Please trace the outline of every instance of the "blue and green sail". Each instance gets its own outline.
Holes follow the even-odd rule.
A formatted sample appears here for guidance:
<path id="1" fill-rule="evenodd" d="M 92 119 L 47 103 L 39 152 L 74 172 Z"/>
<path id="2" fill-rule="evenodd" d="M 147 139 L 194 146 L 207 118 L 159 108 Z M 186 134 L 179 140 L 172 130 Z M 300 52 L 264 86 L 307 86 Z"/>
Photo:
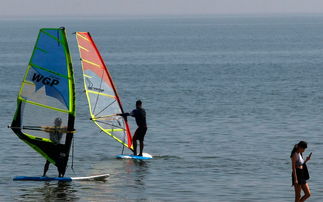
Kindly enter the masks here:
<path id="1" fill-rule="evenodd" d="M 44 28 L 39 31 L 37 40 L 20 88 L 17 100 L 17 109 L 11 125 L 12 129 L 18 137 L 44 157 L 48 161 L 57 166 L 61 173 L 65 174 L 74 131 L 75 109 L 75 96 L 73 70 L 65 30 L 64 28 Z M 61 140 L 57 141 L 53 141 L 51 137 L 53 128 L 60 133 Z M 53 127 L 56 118 L 62 119 L 62 125 L 58 128 Z"/>

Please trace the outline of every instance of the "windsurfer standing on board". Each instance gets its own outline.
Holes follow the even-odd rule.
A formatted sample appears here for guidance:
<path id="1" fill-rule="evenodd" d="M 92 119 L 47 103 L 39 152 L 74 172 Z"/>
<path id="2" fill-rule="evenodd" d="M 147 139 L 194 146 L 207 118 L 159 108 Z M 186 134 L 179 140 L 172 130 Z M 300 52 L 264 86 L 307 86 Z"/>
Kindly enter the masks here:
<path id="1" fill-rule="evenodd" d="M 147 130 L 146 117 L 146 113 L 144 108 L 142 108 L 142 102 L 141 100 L 137 100 L 136 103 L 136 109 L 135 109 L 130 113 L 117 114 L 124 117 L 128 116 L 132 116 L 135 117 L 135 118 L 138 128 L 137 128 L 133 137 L 133 150 L 135 157 L 137 154 L 137 140 L 139 140 L 140 144 L 140 151 L 139 156 L 142 156 L 143 152 L 144 144 L 144 138 Z"/>
<path id="2" fill-rule="evenodd" d="M 62 132 L 67 130 L 67 127 L 61 127 L 62 121 L 62 119 L 58 117 L 54 119 L 54 127 L 44 127 L 44 131 L 48 132 L 49 134 L 50 139 L 55 145 L 60 144 L 61 139 L 63 134 L 64 133 Z M 50 162 L 47 159 L 44 168 L 43 177 L 45 177 L 49 167 Z M 58 169 L 59 174 L 58 177 L 63 177 L 63 175 L 60 171 L 60 169 Z"/>

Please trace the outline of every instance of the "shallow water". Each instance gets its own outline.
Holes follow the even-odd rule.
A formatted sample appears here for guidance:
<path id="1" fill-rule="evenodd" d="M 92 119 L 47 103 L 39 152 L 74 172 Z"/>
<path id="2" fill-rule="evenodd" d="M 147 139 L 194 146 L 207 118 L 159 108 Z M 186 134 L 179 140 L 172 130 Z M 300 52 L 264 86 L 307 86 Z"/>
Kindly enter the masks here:
<path id="1" fill-rule="evenodd" d="M 313 152 L 312 159 L 308 164 L 311 176 L 309 183 L 313 194 L 310 201 L 321 201 L 323 197 L 322 157 L 323 153 L 322 127 L 323 117 L 323 16 L 216 16 L 210 17 L 157 18 L 69 19 L 13 19 L 0 21 L 1 36 L 0 67 L 2 71 L 0 76 L 1 122 L 2 145 L 0 149 L 0 201 L 70 200 L 85 201 L 130 200 L 149 201 L 292 201 L 294 195 L 290 177 L 291 167 L 289 157 L 292 146 L 300 140 L 308 141 L 309 147 L 305 154 Z M 45 160 L 21 141 L 6 127 L 11 121 L 16 106 L 15 101 L 39 29 L 44 27 L 66 26 L 75 71 L 77 100 L 77 113 L 74 158 L 74 172 L 68 167 L 67 176 L 84 176 L 106 173 L 111 174 L 106 182 L 21 182 L 11 181 L 14 175 L 36 176 L 41 174 Z M 146 138 L 145 151 L 156 157 L 148 161 L 118 160 L 114 158 L 123 149 L 111 138 L 102 134 L 90 121 L 82 81 L 81 70 L 75 37 L 71 34 L 76 31 L 90 31 L 109 68 L 126 110 L 132 110 L 136 99 L 142 99 L 147 112 L 149 129 Z M 57 170 L 51 166 L 48 175 L 55 177 Z M 136 124 L 131 120 L 132 131 Z"/>

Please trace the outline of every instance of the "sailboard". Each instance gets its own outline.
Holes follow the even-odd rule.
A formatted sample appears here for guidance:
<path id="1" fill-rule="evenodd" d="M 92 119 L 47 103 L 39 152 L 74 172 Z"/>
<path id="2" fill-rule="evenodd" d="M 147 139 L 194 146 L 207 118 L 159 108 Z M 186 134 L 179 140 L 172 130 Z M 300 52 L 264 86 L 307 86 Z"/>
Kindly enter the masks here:
<path id="1" fill-rule="evenodd" d="M 116 158 L 121 159 L 131 159 L 144 160 L 148 160 L 153 158 L 152 155 L 151 155 L 147 153 L 143 153 L 143 156 L 131 155 L 127 155 L 121 154 L 116 156 Z"/>
<path id="2" fill-rule="evenodd" d="M 102 181 L 107 180 L 105 179 L 109 177 L 109 174 L 104 174 L 100 175 L 96 175 L 84 177 L 39 177 L 21 176 L 17 176 L 12 180 L 17 181 L 63 181 L 67 182 L 74 181 L 93 181 L 91 180 L 98 181 Z"/>
<path id="3" fill-rule="evenodd" d="M 59 172 L 64 175 L 66 170 L 72 141 L 74 132 L 75 108 L 75 99 L 73 69 L 67 41 L 65 28 L 46 28 L 40 29 L 32 54 L 25 73 L 17 99 L 17 108 L 10 127 L 19 138 L 37 152 L 43 157 L 58 168 Z M 61 124 L 56 126 L 55 124 L 58 119 Z"/>
<path id="4" fill-rule="evenodd" d="M 84 86 L 88 102 L 89 109 L 91 117 L 90 119 L 106 134 L 110 136 L 125 147 L 132 151 L 133 150 L 132 143 L 132 138 L 129 126 L 126 118 L 118 115 L 124 112 L 121 101 L 119 97 L 115 86 L 107 67 L 104 62 L 89 32 L 76 32 L 76 37 L 80 54 L 84 81 Z"/>

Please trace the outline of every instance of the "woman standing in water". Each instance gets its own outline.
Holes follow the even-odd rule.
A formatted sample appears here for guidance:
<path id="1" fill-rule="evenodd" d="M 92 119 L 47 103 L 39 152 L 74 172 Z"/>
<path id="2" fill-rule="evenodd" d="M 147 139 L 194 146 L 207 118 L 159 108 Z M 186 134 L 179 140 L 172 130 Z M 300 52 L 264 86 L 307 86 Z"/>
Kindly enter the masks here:
<path id="1" fill-rule="evenodd" d="M 299 143 L 295 145 L 292 151 L 290 156 L 292 163 L 292 183 L 294 187 L 295 193 L 295 202 L 302 202 L 309 198 L 311 194 L 309 186 L 307 182 L 305 181 L 309 179 L 308 170 L 307 172 L 306 162 L 309 161 L 312 153 L 307 157 L 305 161 L 304 160 L 302 154 L 305 150 L 307 147 L 307 143 L 304 141 L 300 141 Z M 301 191 L 302 189 L 305 195 L 301 197 Z"/>

